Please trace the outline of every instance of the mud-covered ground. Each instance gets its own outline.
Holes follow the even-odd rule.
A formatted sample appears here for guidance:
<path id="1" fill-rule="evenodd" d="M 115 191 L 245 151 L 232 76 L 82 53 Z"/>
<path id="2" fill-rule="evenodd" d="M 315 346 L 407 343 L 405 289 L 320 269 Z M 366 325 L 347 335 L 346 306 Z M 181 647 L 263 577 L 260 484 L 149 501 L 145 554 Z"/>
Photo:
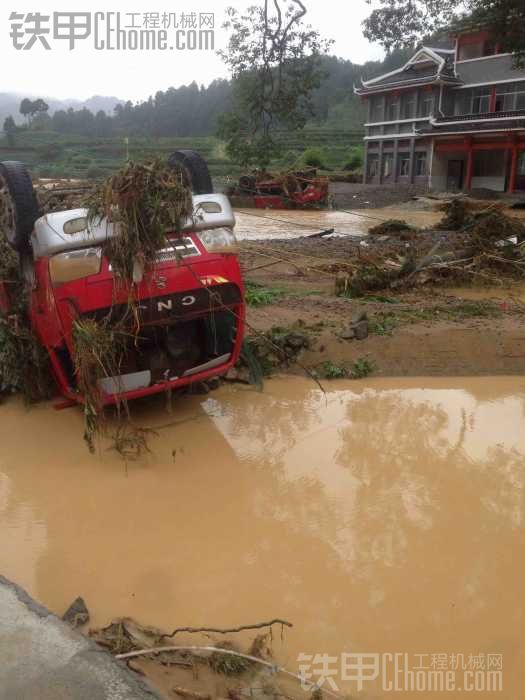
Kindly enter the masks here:
<path id="1" fill-rule="evenodd" d="M 245 279 L 255 292 L 248 313 L 249 331 L 295 330 L 308 336 L 308 347 L 299 355 L 300 363 L 308 368 L 328 368 L 328 373 L 338 375 L 338 367 L 350 373 L 355 362 L 366 358 L 377 375 L 391 376 L 521 374 L 525 369 L 525 280 L 521 281 L 519 274 L 504 275 L 497 269 L 482 273 L 465 270 L 444 269 L 441 275 L 419 275 L 416 284 L 370 292 L 358 298 L 345 293 L 344 282 L 358 266 L 378 259 L 395 263 L 402 260 L 409 246 L 421 257 L 439 242 L 440 250 L 461 250 L 468 242 L 468 235 L 432 229 L 415 235 L 352 237 L 299 237 L 283 240 L 242 241 L 240 257 Z M 395 205 L 396 214 L 405 209 L 410 221 L 410 214 L 422 207 L 440 207 L 439 202 L 431 203 L 426 198 L 418 203 L 413 200 Z M 368 336 L 362 339 L 350 338 L 352 322 L 365 315 L 368 321 Z M 392 208 L 374 209 L 374 216 L 387 219 Z M 524 212 L 506 208 L 506 214 L 522 219 Z M 298 364 L 290 363 L 287 372 L 304 372 Z M 484 202 L 473 205 L 483 209 Z"/>

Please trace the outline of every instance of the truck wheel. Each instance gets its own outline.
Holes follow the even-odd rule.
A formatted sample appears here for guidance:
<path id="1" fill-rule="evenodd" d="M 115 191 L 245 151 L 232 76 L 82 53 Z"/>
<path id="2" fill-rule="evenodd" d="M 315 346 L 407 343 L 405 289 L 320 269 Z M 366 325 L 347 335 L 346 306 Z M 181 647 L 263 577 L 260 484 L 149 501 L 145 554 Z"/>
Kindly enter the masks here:
<path id="1" fill-rule="evenodd" d="M 196 151 L 183 149 L 173 152 L 168 159 L 168 165 L 175 168 L 180 167 L 186 175 L 189 183 L 192 187 L 194 194 L 208 194 L 213 192 L 213 186 L 211 176 L 205 160 Z"/>
<path id="2" fill-rule="evenodd" d="M 37 199 L 29 173 L 22 163 L 15 161 L 0 162 L 0 234 L 5 235 L 7 241 L 14 249 L 20 252 L 29 248 L 29 242 L 35 221 L 40 215 Z"/>

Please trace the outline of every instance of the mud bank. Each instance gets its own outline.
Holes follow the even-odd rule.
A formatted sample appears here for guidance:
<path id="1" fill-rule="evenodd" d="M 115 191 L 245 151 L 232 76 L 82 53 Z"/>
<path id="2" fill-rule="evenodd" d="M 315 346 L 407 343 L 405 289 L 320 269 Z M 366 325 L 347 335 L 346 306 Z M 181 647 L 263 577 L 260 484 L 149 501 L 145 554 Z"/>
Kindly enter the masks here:
<path id="1" fill-rule="evenodd" d="M 95 628 L 123 615 L 166 630 L 179 626 L 236 626 L 279 616 L 295 624 L 271 640 L 273 658 L 293 671 L 299 670 L 298 654 L 369 652 L 503 654 L 505 697 L 519 697 L 521 689 L 523 610 L 519 552 L 524 548 L 523 490 L 525 383 L 519 378 L 421 379 L 372 379 L 329 383 L 326 397 L 309 381 L 292 377 L 269 380 L 263 393 L 238 385 L 224 386 L 208 397 L 181 397 L 168 417 L 161 398 L 132 405 L 135 422 L 155 429 L 148 457 L 127 465 L 102 442 L 96 457 L 90 456 L 78 438 L 83 418 L 78 410 L 55 412 L 48 403 L 28 409 L 15 398 L 0 406 L 3 436 L 0 446 L 0 544 L 2 572 L 60 615 L 78 594 L 87 601 Z M 177 685 L 193 684 L 192 670 L 181 668 Z M 380 680 L 367 684 L 367 695 L 381 697 Z M 201 643 L 202 638 L 181 634 L 176 643 Z M 355 684 L 336 679 L 343 692 L 355 693 Z M 238 681 L 226 679 L 214 695 L 225 698 L 224 684 L 235 687 Z M 165 667 L 151 672 L 164 678 Z M 297 686 L 291 697 L 303 697 Z"/>

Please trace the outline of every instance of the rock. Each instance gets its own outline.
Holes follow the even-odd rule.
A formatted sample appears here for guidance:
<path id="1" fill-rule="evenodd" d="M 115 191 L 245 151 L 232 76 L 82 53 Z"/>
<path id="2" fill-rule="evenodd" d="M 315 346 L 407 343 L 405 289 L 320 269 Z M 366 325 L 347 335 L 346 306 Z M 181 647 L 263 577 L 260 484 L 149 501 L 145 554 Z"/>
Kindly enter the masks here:
<path id="1" fill-rule="evenodd" d="M 350 340 L 354 338 L 355 336 L 355 332 L 353 327 L 347 327 L 342 329 L 342 330 L 339 334 L 340 338 L 344 339 L 345 340 Z"/>
<path id="2" fill-rule="evenodd" d="M 225 377 L 227 381 L 244 383 L 249 384 L 250 382 L 250 371 L 248 367 L 239 366 L 230 369 L 227 373 Z"/>
<path id="3" fill-rule="evenodd" d="M 293 331 L 287 335 L 285 340 L 285 344 L 294 349 L 300 349 L 308 346 L 308 339 L 306 335 L 302 333 Z"/>
<path id="4" fill-rule="evenodd" d="M 206 395 L 210 393 L 210 389 L 206 382 L 197 382 L 190 385 L 190 393 L 194 395 Z"/>
<path id="5" fill-rule="evenodd" d="M 363 320 L 353 325 L 353 329 L 356 340 L 362 340 L 367 338 L 369 330 L 368 327 L 368 320 Z"/>
<path id="6" fill-rule="evenodd" d="M 62 620 L 66 622 L 75 628 L 87 623 L 90 618 L 88 609 L 82 597 L 77 597 L 63 615 Z"/>
<path id="7" fill-rule="evenodd" d="M 205 381 L 207 385 L 211 391 L 218 389 L 220 386 L 220 378 L 218 377 L 213 377 Z"/>
<path id="8" fill-rule="evenodd" d="M 274 367 L 279 367 L 285 360 L 284 356 L 280 356 L 275 353 L 269 353 L 266 358 L 266 362 L 270 365 Z"/>
<path id="9" fill-rule="evenodd" d="M 368 319 L 367 313 L 365 310 L 361 310 L 355 314 L 354 315 L 351 320 L 351 324 L 353 325 L 357 324 L 362 321 L 364 321 Z"/>

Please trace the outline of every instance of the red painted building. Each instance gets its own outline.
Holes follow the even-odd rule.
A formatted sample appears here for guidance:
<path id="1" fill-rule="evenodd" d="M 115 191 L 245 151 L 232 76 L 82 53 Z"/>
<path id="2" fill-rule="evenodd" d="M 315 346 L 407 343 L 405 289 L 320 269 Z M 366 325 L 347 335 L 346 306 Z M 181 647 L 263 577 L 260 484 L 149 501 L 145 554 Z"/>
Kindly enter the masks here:
<path id="1" fill-rule="evenodd" d="M 421 47 L 405 65 L 394 71 L 367 81 L 354 91 L 366 101 L 368 108 L 365 139 L 365 164 L 364 181 L 371 183 L 416 183 L 437 190 L 468 190 L 481 188 L 504 192 L 525 191 L 525 70 L 514 69 L 512 54 L 503 53 L 487 32 L 461 32 L 452 41 Z"/>

